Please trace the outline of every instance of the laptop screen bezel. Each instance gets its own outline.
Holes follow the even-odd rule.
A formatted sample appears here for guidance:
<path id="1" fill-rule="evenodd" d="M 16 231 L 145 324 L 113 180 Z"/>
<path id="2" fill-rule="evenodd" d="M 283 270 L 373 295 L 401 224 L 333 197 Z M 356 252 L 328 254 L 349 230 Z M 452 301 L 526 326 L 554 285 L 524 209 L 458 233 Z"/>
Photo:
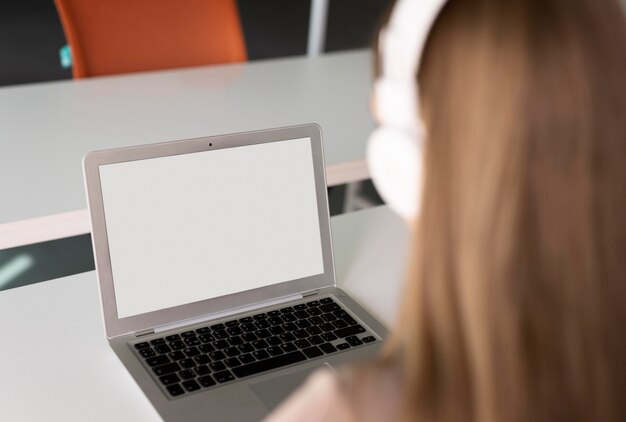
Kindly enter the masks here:
<path id="1" fill-rule="evenodd" d="M 178 141 L 92 152 L 88 153 L 82 160 L 92 229 L 92 241 L 104 317 L 105 331 L 108 338 L 139 332 L 170 324 L 174 324 L 208 315 L 336 285 L 335 279 L 322 138 L 320 127 L 314 123 L 298 126 Z M 302 138 L 310 138 L 324 272 L 320 274 L 227 295 L 122 318 L 118 317 L 117 307 L 101 185 L 99 167 L 104 165 L 245 146 L 284 141 Z"/>

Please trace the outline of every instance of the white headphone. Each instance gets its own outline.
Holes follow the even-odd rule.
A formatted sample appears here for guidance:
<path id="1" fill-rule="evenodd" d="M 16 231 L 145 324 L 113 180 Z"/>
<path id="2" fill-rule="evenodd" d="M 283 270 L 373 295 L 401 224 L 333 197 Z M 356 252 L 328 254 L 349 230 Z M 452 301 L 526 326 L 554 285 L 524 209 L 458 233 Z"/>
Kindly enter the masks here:
<path id="1" fill-rule="evenodd" d="M 381 76 L 375 81 L 374 88 L 377 116 L 381 125 L 371 133 L 366 154 L 371 178 L 379 193 L 391 209 L 407 220 L 413 220 L 419 213 L 422 185 L 422 150 L 425 131 L 419 112 L 418 88 L 416 78 L 426 40 L 436 19 L 447 0 L 398 0 L 392 11 L 389 22 L 379 33 L 379 52 L 381 60 Z"/>

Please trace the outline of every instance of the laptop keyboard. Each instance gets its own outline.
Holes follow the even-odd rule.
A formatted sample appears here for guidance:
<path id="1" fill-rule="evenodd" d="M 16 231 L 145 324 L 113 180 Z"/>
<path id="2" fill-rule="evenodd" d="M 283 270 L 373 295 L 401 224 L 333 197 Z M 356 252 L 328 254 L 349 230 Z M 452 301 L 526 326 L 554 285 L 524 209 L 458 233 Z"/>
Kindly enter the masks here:
<path id="1" fill-rule="evenodd" d="M 372 335 L 335 301 L 328 297 L 228 321 L 132 344 L 133 348 L 155 378 L 164 388 L 172 399 L 193 392 L 286 366 L 374 342 L 378 339 Z"/>

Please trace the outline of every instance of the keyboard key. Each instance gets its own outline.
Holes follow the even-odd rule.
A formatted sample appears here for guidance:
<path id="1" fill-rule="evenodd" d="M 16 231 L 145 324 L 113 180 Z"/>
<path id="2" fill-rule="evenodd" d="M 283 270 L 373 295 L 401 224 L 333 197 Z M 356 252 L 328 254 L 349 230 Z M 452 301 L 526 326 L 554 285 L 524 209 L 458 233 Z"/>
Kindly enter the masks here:
<path id="1" fill-rule="evenodd" d="M 366 330 L 360 325 L 357 325 L 345 328 L 334 331 L 334 333 L 337 337 L 342 338 L 359 334 L 364 333 Z"/>
<path id="2" fill-rule="evenodd" d="M 284 320 L 278 316 L 276 316 L 268 319 L 268 323 L 269 322 L 271 326 L 275 326 L 282 325 L 284 322 Z"/>
<path id="3" fill-rule="evenodd" d="M 336 310 L 341 309 L 340 306 L 335 303 L 329 303 L 327 304 L 323 304 L 318 308 L 323 312 L 331 312 Z"/>
<path id="4" fill-rule="evenodd" d="M 197 334 L 193 331 L 187 331 L 182 333 L 181 332 L 181 336 L 184 340 L 186 338 L 195 337 L 196 335 Z"/>
<path id="5" fill-rule="evenodd" d="M 172 373 L 173 374 L 166 375 L 159 377 L 159 379 L 163 385 L 167 386 L 176 383 L 180 381 L 180 379 L 176 374 Z"/>
<path id="6" fill-rule="evenodd" d="M 211 330 L 216 331 L 220 330 L 224 330 L 226 328 L 224 324 L 215 324 L 210 326 Z"/>
<path id="7" fill-rule="evenodd" d="M 246 343 L 239 346 L 238 347 L 239 350 L 243 353 L 250 353 L 254 351 L 255 350 L 252 344 Z"/>
<path id="8" fill-rule="evenodd" d="M 247 333 L 245 334 L 244 334 L 240 337 L 246 342 L 251 342 L 259 339 L 258 338 L 254 333 Z"/>
<path id="9" fill-rule="evenodd" d="M 244 364 L 250 363 L 255 361 L 255 358 L 249 353 L 247 353 L 240 356 L 239 355 L 239 360 Z"/>
<path id="10" fill-rule="evenodd" d="M 161 355 L 157 356 L 146 359 L 146 363 L 150 366 L 152 367 L 162 365 L 170 362 L 170 359 L 165 355 Z"/>
<path id="11" fill-rule="evenodd" d="M 319 345 L 319 347 L 324 353 L 328 354 L 336 352 L 337 350 L 332 344 L 328 343 L 324 343 L 324 344 Z"/>
<path id="12" fill-rule="evenodd" d="M 194 360 L 189 358 L 187 358 L 178 362 L 181 367 L 186 368 L 192 368 L 196 366 L 196 364 Z"/>
<path id="13" fill-rule="evenodd" d="M 333 314 L 339 318 L 343 318 L 345 316 L 349 316 L 349 315 L 346 311 L 342 309 L 337 309 L 339 310 L 333 311 Z"/>
<path id="14" fill-rule="evenodd" d="M 317 316 L 314 316 L 308 319 L 311 324 L 316 326 L 324 323 L 324 322 L 321 317 Z"/>
<path id="15" fill-rule="evenodd" d="M 165 339 L 161 338 L 157 338 L 150 341 L 150 344 L 154 346 L 158 345 L 165 344 Z"/>
<path id="16" fill-rule="evenodd" d="M 285 331 L 290 332 L 292 332 L 298 330 L 298 326 L 294 323 L 290 322 L 282 325 L 282 327 Z"/>
<path id="17" fill-rule="evenodd" d="M 256 340 L 258 341 L 254 341 L 251 343 L 254 348 L 258 350 L 261 349 L 267 348 L 269 346 L 265 340 Z"/>
<path id="18" fill-rule="evenodd" d="M 168 345 L 174 350 L 181 350 L 186 348 L 187 347 L 182 341 L 178 340 L 173 342 L 172 342 Z"/>
<path id="19" fill-rule="evenodd" d="M 257 330 L 257 327 L 252 323 L 246 323 L 241 326 L 244 332 L 252 332 Z"/>
<path id="20" fill-rule="evenodd" d="M 198 383 L 194 380 L 190 380 L 182 382 L 182 384 L 186 391 L 190 392 L 195 391 L 200 389 L 200 387 Z"/>
<path id="21" fill-rule="evenodd" d="M 334 331 L 335 329 L 334 325 L 330 323 L 324 323 L 319 326 L 319 327 L 322 331 L 327 332 Z"/>
<path id="22" fill-rule="evenodd" d="M 260 313 L 260 314 L 253 315 L 253 319 L 257 321 L 260 320 L 268 318 L 266 317 L 268 316 L 264 313 Z"/>
<path id="23" fill-rule="evenodd" d="M 308 307 L 304 304 L 299 304 L 292 307 L 296 310 L 303 310 L 307 308 Z"/>
<path id="24" fill-rule="evenodd" d="M 310 317 L 310 315 L 304 310 L 298 310 L 293 313 L 294 316 L 299 319 L 306 319 Z"/>
<path id="25" fill-rule="evenodd" d="M 266 351 L 272 356 L 276 356 L 281 355 L 284 353 L 282 349 L 280 347 L 276 346 L 273 346 L 266 349 Z"/>
<path id="26" fill-rule="evenodd" d="M 245 324 L 253 322 L 253 318 L 251 317 L 246 317 L 239 319 L 239 321 L 241 324 Z"/>
<path id="27" fill-rule="evenodd" d="M 292 343 L 285 343 L 280 346 L 282 350 L 286 353 L 289 353 L 298 350 L 296 346 Z"/>
<path id="28" fill-rule="evenodd" d="M 175 397 L 181 395 L 185 393 L 181 386 L 178 384 L 175 384 L 168 386 L 167 389 L 170 394 L 171 395 Z"/>
<path id="29" fill-rule="evenodd" d="M 217 351 L 209 353 L 209 357 L 214 361 L 222 360 L 222 359 L 226 358 L 226 355 L 221 351 Z"/>
<path id="30" fill-rule="evenodd" d="M 173 361 L 177 361 L 180 360 L 185 359 L 185 354 L 180 351 L 175 351 L 168 354 L 169 358 Z"/>
<path id="31" fill-rule="evenodd" d="M 166 344 L 159 344 L 154 347 L 154 349 L 155 351 L 160 354 L 163 354 L 171 352 L 171 348 Z"/>
<path id="32" fill-rule="evenodd" d="M 299 351 L 289 353 L 282 355 L 273 357 L 235 368 L 233 368 L 233 373 L 238 377 L 245 377 L 273 369 L 300 362 L 306 360 L 305 355 Z"/>
<path id="33" fill-rule="evenodd" d="M 337 318 L 333 313 L 329 312 L 322 315 L 321 316 L 322 319 L 327 322 L 331 322 L 336 320 Z"/>
<path id="34" fill-rule="evenodd" d="M 210 359 L 207 355 L 203 354 L 203 355 L 196 356 L 194 359 L 195 361 L 198 365 L 202 365 L 210 363 L 211 360 Z"/>
<path id="35" fill-rule="evenodd" d="M 143 349 L 139 350 L 139 354 L 145 359 L 146 358 L 152 357 L 157 355 L 156 354 L 155 351 L 151 348 L 145 348 L 147 349 Z"/>
<path id="36" fill-rule="evenodd" d="M 314 326 L 306 329 L 309 334 L 312 335 L 317 335 L 322 333 L 322 330 L 318 327 Z"/>
<path id="37" fill-rule="evenodd" d="M 187 357 L 192 357 L 196 356 L 201 353 L 200 352 L 196 347 L 191 347 L 183 350 L 183 351 Z"/>
<path id="38" fill-rule="evenodd" d="M 237 346 L 244 343 L 244 340 L 239 336 L 235 336 L 228 339 L 229 344 L 233 346 Z"/>
<path id="39" fill-rule="evenodd" d="M 280 311 L 283 314 L 291 313 L 295 310 L 294 309 L 293 307 L 284 307 L 286 308 L 281 308 Z"/>
<path id="40" fill-rule="evenodd" d="M 346 323 L 343 319 L 339 319 L 332 322 L 332 324 L 336 327 L 334 328 L 340 329 L 348 327 L 348 323 Z"/>
<path id="41" fill-rule="evenodd" d="M 207 375 L 207 374 L 211 373 L 211 371 L 208 366 L 204 365 L 200 365 L 202 366 L 199 366 L 194 369 L 196 374 L 199 376 Z"/>
<path id="42" fill-rule="evenodd" d="M 290 342 L 295 340 L 297 338 L 291 333 L 288 332 L 280 335 L 279 334 L 279 338 L 284 342 Z"/>
<path id="43" fill-rule="evenodd" d="M 365 343 L 369 343 L 377 341 L 375 340 L 377 339 L 373 336 L 368 336 L 366 337 L 365 337 L 361 340 Z"/>
<path id="44" fill-rule="evenodd" d="M 318 345 L 322 343 L 324 343 L 324 341 L 320 336 L 316 335 L 315 336 L 309 337 L 308 340 L 312 345 Z"/>
<path id="45" fill-rule="evenodd" d="M 202 343 L 209 343 L 215 341 L 215 339 L 213 335 L 211 334 L 203 334 L 198 337 Z"/>
<path id="46" fill-rule="evenodd" d="M 222 350 L 227 348 L 231 346 L 230 345 L 226 340 L 219 340 L 215 342 L 212 345 L 218 349 Z"/>
<path id="47" fill-rule="evenodd" d="M 273 326 L 268 329 L 268 331 L 274 336 L 282 334 L 286 331 L 280 326 Z"/>
<path id="48" fill-rule="evenodd" d="M 291 313 L 289 313 L 282 315 L 282 317 L 283 321 L 288 322 L 292 322 L 298 319 L 297 318 L 297 317 Z"/>
<path id="49" fill-rule="evenodd" d="M 272 311 L 271 311 L 267 313 L 268 317 L 275 317 L 280 315 L 280 311 L 276 310 Z"/>
<path id="50" fill-rule="evenodd" d="M 222 371 L 226 369 L 226 367 L 223 362 L 219 361 L 221 362 L 213 362 L 209 364 L 209 368 L 213 370 L 214 372 L 217 371 Z"/>
<path id="51" fill-rule="evenodd" d="M 346 315 L 341 318 L 349 325 L 356 325 L 357 323 L 357 321 L 349 315 Z"/>
<path id="52" fill-rule="evenodd" d="M 217 339 L 225 339 L 229 337 L 231 337 L 230 336 L 226 330 L 214 330 L 213 332 L 213 336 Z"/>
<path id="53" fill-rule="evenodd" d="M 315 358 L 323 355 L 324 354 L 318 347 L 314 346 L 300 350 L 309 358 Z"/>
<path id="54" fill-rule="evenodd" d="M 345 338 L 345 341 L 354 347 L 360 345 L 364 344 L 363 343 L 358 337 L 354 336 L 349 336 Z"/>
<path id="55" fill-rule="evenodd" d="M 138 350 L 145 349 L 150 347 L 150 344 L 147 342 L 142 342 L 134 345 L 135 349 Z"/>
<path id="56" fill-rule="evenodd" d="M 265 338 L 272 336 L 271 335 L 271 333 L 266 329 L 262 329 L 255 332 L 256 336 L 262 339 Z"/>
<path id="57" fill-rule="evenodd" d="M 258 360 L 260 360 L 269 358 L 269 353 L 264 350 L 258 350 L 256 351 L 255 351 L 251 354 Z"/>
<path id="58" fill-rule="evenodd" d="M 351 347 L 350 346 L 348 343 L 339 343 L 341 344 L 337 344 L 336 347 L 339 350 L 345 350 Z"/>
<path id="59" fill-rule="evenodd" d="M 228 327 L 234 327 L 240 325 L 240 322 L 237 320 L 232 320 L 225 322 L 225 326 Z"/>
<path id="60" fill-rule="evenodd" d="M 266 342 L 271 346 L 276 346 L 282 343 L 282 341 L 279 337 L 275 336 L 273 336 L 268 338 L 267 337 Z"/>
<path id="61" fill-rule="evenodd" d="M 315 301 L 308 302 L 306 303 L 307 307 L 312 308 L 310 307 L 315 307 L 320 306 L 320 302 L 317 300 L 313 300 Z"/>
<path id="62" fill-rule="evenodd" d="M 299 328 L 303 329 L 311 327 L 311 323 L 308 320 L 304 319 L 302 320 L 296 321 L 296 323 L 295 323 Z"/>
<path id="63" fill-rule="evenodd" d="M 180 336 L 181 335 L 175 334 L 174 335 L 170 335 L 165 337 L 168 342 L 171 342 L 176 341 L 181 339 Z"/>
<path id="64" fill-rule="evenodd" d="M 233 375 L 230 371 L 226 370 L 224 371 L 218 372 L 213 375 L 213 377 L 217 382 L 222 383 L 234 380 L 235 379 Z"/>
<path id="65" fill-rule="evenodd" d="M 300 329 L 293 332 L 293 333 L 297 338 L 302 339 L 306 338 L 310 335 L 305 331 L 306 330 Z"/>
<path id="66" fill-rule="evenodd" d="M 191 379 L 195 378 L 195 373 L 189 369 L 188 369 L 181 371 L 178 373 L 179 377 L 183 379 L 184 380 Z"/>
<path id="67" fill-rule="evenodd" d="M 216 350 L 214 346 L 211 344 L 207 343 L 207 344 L 200 345 L 198 348 L 201 352 L 206 354 Z"/>
<path id="68" fill-rule="evenodd" d="M 210 333 L 210 328 L 208 327 L 204 327 L 197 329 L 196 332 L 199 335 L 205 335 Z"/>
<path id="69" fill-rule="evenodd" d="M 326 304 L 333 303 L 333 300 L 331 298 L 327 297 L 325 298 L 323 298 L 319 300 L 321 304 Z"/>
<path id="70" fill-rule="evenodd" d="M 184 338 L 184 342 L 188 347 L 195 346 L 196 346 L 200 344 L 200 340 L 196 337 L 190 337 L 185 339 Z"/>
<path id="71" fill-rule="evenodd" d="M 323 313 L 322 312 L 319 308 L 310 308 L 306 311 L 312 316 L 317 316 Z"/>
<path id="72" fill-rule="evenodd" d="M 338 338 L 331 332 L 325 332 L 327 333 L 323 333 L 320 335 L 325 341 L 329 341 L 328 342 L 336 340 Z"/>
<path id="73" fill-rule="evenodd" d="M 236 357 L 232 357 L 232 358 L 225 359 L 224 362 L 225 363 L 227 367 L 231 368 L 236 367 L 241 365 L 241 362 Z"/>
<path id="74" fill-rule="evenodd" d="M 300 339 L 302 340 L 297 340 L 294 342 L 295 346 L 296 346 L 301 349 L 306 348 L 311 346 L 311 343 L 305 339 Z"/>
<path id="75" fill-rule="evenodd" d="M 231 347 L 226 349 L 225 348 L 224 352 L 227 356 L 232 357 L 237 356 L 241 353 L 238 348 L 234 347 Z"/>
<path id="76" fill-rule="evenodd" d="M 198 377 L 198 382 L 199 382 L 201 386 L 205 388 L 210 387 L 217 384 L 216 383 L 215 381 L 210 375 L 206 375 L 199 378 Z"/>
<path id="77" fill-rule="evenodd" d="M 239 326 L 235 326 L 233 327 L 227 328 L 227 333 L 231 336 L 237 336 L 242 334 L 243 332 L 243 331 Z"/>
<path id="78" fill-rule="evenodd" d="M 269 321 L 265 320 L 259 320 L 254 323 L 255 325 L 258 329 L 265 329 L 270 327 L 270 325 Z"/>
<path id="79" fill-rule="evenodd" d="M 179 371 L 181 368 L 177 363 L 173 362 L 174 363 L 169 363 L 164 365 L 158 366 L 153 368 L 153 372 L 158 376 L 166 375 L 175 372 Z"/>

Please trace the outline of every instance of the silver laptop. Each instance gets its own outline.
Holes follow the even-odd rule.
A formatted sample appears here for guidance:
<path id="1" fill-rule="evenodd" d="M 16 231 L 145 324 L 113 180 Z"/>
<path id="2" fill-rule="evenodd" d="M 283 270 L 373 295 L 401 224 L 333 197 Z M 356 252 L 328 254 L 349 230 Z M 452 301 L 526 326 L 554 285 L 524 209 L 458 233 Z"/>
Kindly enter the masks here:
<path id="1" fill-rule="evenodd" d="M 298 126 L 87 153 L 83 163 L 92 227 L 92 237 L 106 334 L 109 344 L 161 416 L 167 420 L 257 420 L 266 415 L 306 379 L 310 372 L 323 366 L 333 368 L 376 353 L 386 333 L 383 326 L 336 286 L 320 126 L 310 124 Z"/>

